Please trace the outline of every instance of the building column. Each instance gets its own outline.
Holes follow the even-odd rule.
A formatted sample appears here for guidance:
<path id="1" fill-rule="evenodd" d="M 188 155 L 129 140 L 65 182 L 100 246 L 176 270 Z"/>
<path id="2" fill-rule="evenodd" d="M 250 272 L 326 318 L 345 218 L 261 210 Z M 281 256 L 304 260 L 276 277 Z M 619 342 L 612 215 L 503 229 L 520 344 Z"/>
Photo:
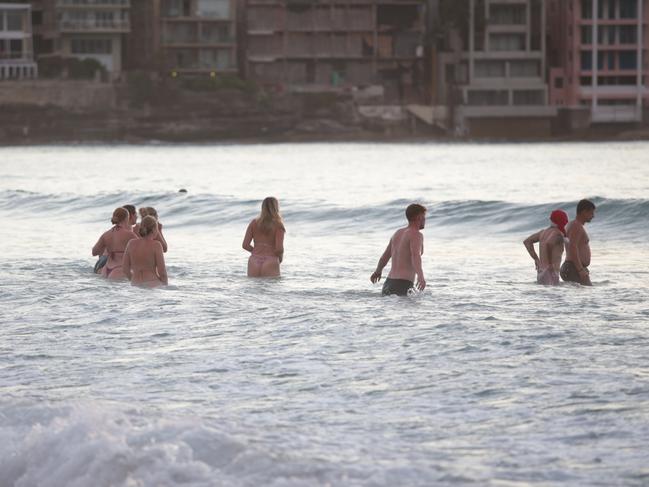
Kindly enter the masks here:
<path id="1" fill-rule="evenodd" d="M 474 78 L 474 61 L 475 39 L 475 0 L 470 0 L 470 7 L 469 30 L 469 75 L 468 84 L 472 83 Z"/>
<path id="2" fill-rule="evenodd" d="M 637 59 L 637 74 L 636 97 L 636 105 L 638 121 L 642 121 L 643 113 L 642 114 L 643 106 L 643 91 L 644 53 L 644 0 L 638 0 L 638 9 L 637 16 L 638 20 Z"/>
<path id="3" fill-rule="evenodd" d="M 599 0 L 592 0 L 592 4 L 593 16 L 592 14 L 593 23 L 592 36 L 593 34 L 592 47 L 592 77 L 591 84 L 592 90 L 591 107 L 591 117 L 598 105 L 597 89 L 598 65 L 598 29 L 599 23 L 598 12 Z M 579 35 L 579 33 L 575 31 L 575 35 Z"/>

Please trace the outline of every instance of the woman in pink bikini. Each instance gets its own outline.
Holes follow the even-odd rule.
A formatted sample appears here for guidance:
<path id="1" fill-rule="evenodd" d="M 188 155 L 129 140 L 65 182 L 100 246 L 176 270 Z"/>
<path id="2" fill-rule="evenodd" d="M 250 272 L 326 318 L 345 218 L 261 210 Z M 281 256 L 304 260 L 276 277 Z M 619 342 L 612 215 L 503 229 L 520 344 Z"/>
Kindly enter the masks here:
<path id="1" fill-rule="evenodd" d="M 285 227 L 279 211 L 279 204 L 277 199 L 273 197 L 268 197 L 263 200 L 260 215 L 251 221 L 247 228 L 242 246 L 245 250 L 251 252 L 248 264 L 247 276 L 252 277 L 280 277 L 280 264 L 283 260 Z"/>
<path id="2" fill-rule="evenodd" d="M 142 219 L 139 230 L 141 238 L 137 240 L 133 240 L 128 243 L 124 256 L 123 265 L 123 270 L 126 277 L 130 280 L 132 285 L 147 287 L 155 287 L 169 284 L 168 280 L 163 252 L 162 244 L 157 240 L 158 228 L 158 223 L 155 217 L 151 215 L 147 215 Z"/>
<path id="3" fill-rule="evenodd" d="M 132 231 L 129 222 L 129 212 L 124 208 L 118 208 L 114 210 L 111 222 L 114 226 L 109 230 L 102 234 L 92 250 L 92 256 L 101 256 L 106 250 L 108 257 L 106 264 L 101 271 L 101 275 L 106 278 L 114 280 L 124 279 L 125 276 L 122 270 L 122 264 L 124 252 L 129 241 L 137 238 L 136 234 Z"/>

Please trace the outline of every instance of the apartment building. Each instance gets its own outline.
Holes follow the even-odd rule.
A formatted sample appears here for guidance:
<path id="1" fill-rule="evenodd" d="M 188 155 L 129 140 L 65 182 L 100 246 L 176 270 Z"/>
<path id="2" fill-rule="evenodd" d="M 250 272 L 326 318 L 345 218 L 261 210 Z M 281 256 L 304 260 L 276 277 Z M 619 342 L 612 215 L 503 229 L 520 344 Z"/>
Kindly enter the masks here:
<path id="1" fill-rule="evenodd" d="M 561 107 L 590 109 L 590 123 L 620 123 L 639 122 L 643 120 L 643 111 L 649 107 L 649 34 L 647 30 L 649 22 L 649 0 L 550 0 L 549 18 L 550 22 L 550 97 L 553 104 Z"/>
<path id="2" fill-rule="evenodd" d="M 323 0 L 319 1 L 299 0 L 247 0 L 245 7 L 246 40 L 245 51 L 247 77 L 263 84 L 294 86 L 318 86 L 323 87 L 379 84 L 385 86 L 394 97 L 405 98 L 416 96 L 421 86 L 422 70 L 422 48 L 425 23 L 425 2 L 418 0 Z"/>
<path id="3" fill-rule="evenodd" d="M 455 52 L 448 52 L 440 56 L 441 64 L 439 68 L 443 75 L 440 85 L 442 93 L 441 99 L 446 99 L 447 103 L 457 105 L 453 111 L 455 118 L 452 122 L 458 131 L 474 133 L 501 127 L 505 135 L 509 129 L 524 133 L 527 127 L 530 133 L 549 133 L 552 120 L 557 114 L 557 108 L 550 105 L 548 87 L 546 80 L 546 0 L 467 0 L 468 17 L 463 36 L 456 44 Z"/>
<path id="4" fill-rule="evenodd" d="M 192 76 L 230 74 L 237 74 L 237 57 L 236 0 L 162 0 L 160 8 L 160 58 L 164 70 L 178 76 Z"/>
<path id="5" fill-rule="evenodd" d="M 56 51 L 63 57 L 75 57 L 81 59 L 94 59 L 106 68 L 112 78 L 118 78 L 122 72 L 124 36 L 130 31 L 130 0 L 56 0 L 57 27 L 59 34 Z"/>
<path id="6" fill-rule="evenodd" d="M 31 5 L 24 3 L 0 3 L 0 80 L 33 78 L 37 76 L 37 68 L 33 58 L 33 44 L 31 20 Z"/>

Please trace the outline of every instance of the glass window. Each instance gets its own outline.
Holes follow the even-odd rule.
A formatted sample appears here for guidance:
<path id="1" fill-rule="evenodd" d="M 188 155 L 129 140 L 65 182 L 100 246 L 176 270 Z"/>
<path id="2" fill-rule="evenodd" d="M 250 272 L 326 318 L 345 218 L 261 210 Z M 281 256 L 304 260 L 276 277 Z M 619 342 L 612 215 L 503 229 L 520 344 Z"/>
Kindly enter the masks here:
<path id="1" fill-rule="evenodd" d="M 197 16 L 204 17 L 226 19 L 230 17 L 230 4 L 229 0 L 198 0 L 197 5 Z"/>
<path id="2" fill-rule="evenodd" d="M 590 51 L 582 51 L 581 54 L 581 69 L 585 71 L 589 71 L 592 70 L 592 52 Z"/>
<path id="3" fill-rule="evenodd" d="M 7 25 L 7 31 L 23 31 L 23 17 L 20 12 L 12 11 L 7 11 L 6 15 Z"/>
<path id="4" fill-rule="evenodd" d="M 620 18 L 625 19 L 631 19 L 636 18 L 637 6 L 637 0 L 620 0 Z"/>
<path id="5" fill-rule="evenodd" d="M 540 66 L 538 61 L 510 61 L 510 73 L 511 77 L 536 77 L 540 76 Z"/>
<path id="6" fill-rule="evenodd" d="M 525 36 L 520 34 L 492 34 L 490 37 L 490 49 L 494 51 L 520 51 L 525 50 Z"/>
<path id="7" fill-rule="evenodd" d="M 544 105 L 544 92 L 541 90 L 517 90 L 513 92 L 513 104 L 519 106 L 523 106 Z"/>
<path id="8" fill-rule="evenodd" d="M 476 61 L 475 68 L 475 77 L 482 78 L 505 77 L 505 65 L 504 61 Z"/>
<path id="9" fill-rule="evenodd" d="M 581 43 L 584 44 L 592 44 L 592 36 L 593 30 L 592 26 L 582 26 L 581 29 Z"/>
<path id="10" fill-rule="evenodd" d="M 637 41 L 637 26 L 630 26 L 619 26 L 620 44 L 635 44 Z"/>
<path id="11" fill-rule="evenodd" d="M 637 69 L 637 51 L 621 51 L 619 54 L 620 69 L 626 70 Z"/>

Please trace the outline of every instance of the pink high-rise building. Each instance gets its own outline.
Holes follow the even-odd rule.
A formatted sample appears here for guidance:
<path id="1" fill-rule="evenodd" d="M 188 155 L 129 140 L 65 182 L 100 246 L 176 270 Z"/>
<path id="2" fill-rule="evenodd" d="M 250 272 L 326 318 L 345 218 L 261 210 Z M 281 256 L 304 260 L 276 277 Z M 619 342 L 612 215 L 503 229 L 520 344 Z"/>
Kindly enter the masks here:
<path id="1" fill-rule="evenodd" d="M 628 122 L 640 122 L 643 118 L 643 112 L 649 105 L 649 0 L 550 0 L 548 6 L 548 23 L 550 82 L 550 103 L 571 108 L 590 108 L 591 123 Z"/>

